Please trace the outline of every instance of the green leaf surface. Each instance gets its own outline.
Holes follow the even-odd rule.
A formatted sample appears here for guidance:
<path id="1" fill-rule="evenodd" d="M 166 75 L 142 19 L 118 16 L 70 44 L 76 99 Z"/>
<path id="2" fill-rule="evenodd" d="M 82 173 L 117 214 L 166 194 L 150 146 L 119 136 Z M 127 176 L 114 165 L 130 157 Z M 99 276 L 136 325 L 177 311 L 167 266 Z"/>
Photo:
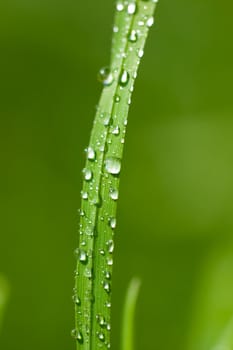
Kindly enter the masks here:
<path id="1" fill-rule="evenodd" d="M 9 287 L 7 282 L 0 274 L 0 329 L 1 329 L 3 318 L 5 310 L 6 305 L 7 303 L 9 292 Z"/>
<path id="2" fill-rule="evenodd" d="M 110 348 L 112 267 L 113 263 L 114 233 L 116 226 L 116 210 L 119 193 L 119 176 L 121 171 L 123 150 L 125 139 L 128 112 L 131 101 L 131 96 L 140 61 L 144 52 L 144 47 L 148 32 L 154 21 L 153 16 L 156 1 L 139 1 L 121 2 L 117 1 L 115 23 L 113 29 L 113 41 L 110 68 L 103 68 L 100 72 L 100 79 L 104 86 L 103 91 L 97 109 L 89 145 L 86 151 L 87 155 L 86 165 L 83 171 L 84 181 L 81 195 L 82 199 L 80 214 L 80 242 L 77 251 L 77 264 L 75 288 L 74 294 L 76 323 L 73 335 L 77 341 L 77 348 L 85 350 L 94 349 L 101 347 Z"/>

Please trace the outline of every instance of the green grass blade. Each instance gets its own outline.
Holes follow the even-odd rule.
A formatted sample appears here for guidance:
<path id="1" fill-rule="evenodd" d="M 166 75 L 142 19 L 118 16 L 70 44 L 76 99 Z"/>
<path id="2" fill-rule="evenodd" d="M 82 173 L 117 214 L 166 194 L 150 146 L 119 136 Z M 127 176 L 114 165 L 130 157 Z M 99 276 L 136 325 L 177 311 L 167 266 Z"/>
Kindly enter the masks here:
<path id="1" fill-rule="evenodd" d="M 212 349 L 213 350 L 233 350 L 233 318 L 232 318 L 225 329 L 224 329 L 223 333 L 220 338 L 218 342 Z"/>
<path id="2" fill-rule="evenodd" d="M 80 226 L 80 236 L 79 247 L 77 251 L 77 264 L 74 296 L 75 306 L 75 327 L 73 335 L 77 341 L 77 349 L 88 350 L 100 347 L 110 348 L 111 281 L 113 260 L 114 232 L 116 224 L 116 209 L 119 187 L 119 179 L 129 105 L 135 79 L 149 29 L 153 22 L 153 15 L 155 7 L 155 1 L 117 2 L 115 24 L 119 29 L 114 31 L 113 40 L 113 45 L 110 70 L 105 69 L 101 70 L 101 79 L 104 86 L 97 110 L 89 145 L 87 149 L 87 158 L 85 167 L 83 171 L 84 181 L 81 195 Z"/>
<path id="3" fill-rule="evenodd" d="M 125 300 L 123 315 L 122 327 L 121 350 L 134 350 L 134 324 L 135 314 L 136 304 L 138 296 L 141 283 L 141 281 L 137 278 L 135 278 L 131 280 L 131 281 L 128 288 Z"/>
<path id="4" fill-rule="evenodd" d="M 4 315 L 5 309 L 7 302 L 9 294 L 9 287 L 7 281 L 1 275 L 0 278 L 0 329 L 1 329 L 3 317 Z"/>

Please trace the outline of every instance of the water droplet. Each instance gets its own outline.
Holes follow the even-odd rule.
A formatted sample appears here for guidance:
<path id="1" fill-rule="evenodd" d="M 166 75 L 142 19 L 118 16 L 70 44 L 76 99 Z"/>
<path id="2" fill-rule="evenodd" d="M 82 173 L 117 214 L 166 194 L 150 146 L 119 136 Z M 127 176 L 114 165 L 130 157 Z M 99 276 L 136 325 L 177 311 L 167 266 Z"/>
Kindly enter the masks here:
<path id="1" fill-rule="evenodd" d="M 116 218 L 110 218 L 109 220 L 109 224 L 112 229 L 116 228 Z"/>
<path id="2" fill-rule="evenodd" d="M 114 249 L 114 244 L 113 240 L 110 240 L 107 242 L 108 250 L 109 253 L 113 253 Z"/>
<path id="3" fill-rule="evenodd" d="M 111 326 L 108 322 L 108 324 L 106 324 L 106 328 L 109 332 L 111 330 Z"/>
<path id="4" fill-rule="evenodd" d="M 93 148 L 92 147 L 88 147 L 87 150 L 87 156 L 88 160 L 95 160 L 96 156 L 96 154 Z"/>
<path id="5" fill-rule="evenodd" d="M 93 175 L 92 171 L 90 169 L 84 168 L 83 170 L 83 174 L 84 178 L 86 181 L 90 181 L 92 179 Z"/>
<path id="6" fill-rule="evenodd" d="M 111 258 L 107 258 L 107 262 L 106 260 L 108 266 L 112 266 L 113 264 L 113 259 Z"/>
<path id="7" fill-rule="evenodd" d="M 135 43 L 136 42 L 138 38 L 138 34 L 137 34 L 136 30 L 132 30 L 130 33 L 128 38 L 130 42 Z"/>
<path id="8" fill-rule="evenodd" d="M 84 250 L 80 250 L 79 248 L 79 254 L 78 252 L 79 256 L 79 261 L 83 263 L 86 263 L 87 261 L 87 254 Z"/>
<path id="9" fill-rule="evenodd" d="M 119 126 L 115 126 L 117 127 L 114 127 L 111 133 L 114 135 L 117 135 L 115 136 L 119 135 L 120 131 L 120 130 Z"/>
<path id="10" fill-rule="evenodd" d="M 92 271 L 92 269 L 87 267 L 84 271 L 84 276 L 88 278 L 91 278 L 93 274 Z"/>
<path id="11" fill-rule="evenodd" d="M 120 101 L 120 96 L 119 95 L 115 95 L 114 97 L 114 101 L 117 103 L 121 102 Z"/>
<path id="12" fill-rule="evenodd" d="M 118 4 L 117 2 L 116 9 L 116 10 L 120 12 L 123 11 L 124 7 L 123 3 L 119 2 Z"/>
<path id="13" fill-rule="evenodd" d="M 96 317 L 97 321 L 101 327 L 105 327 L 106 323 L 104 316 L 100 315 L 96 315 Z"/>
<path id="14" fill-rule="evenodd" d="M 116 33 L 119 31 L 119 28 L 116 26 L 113 27 L 113 32 Z"/>
<path id="15" fill-rule="evenodd" d="M 136 52 L 138 52 L 138 57 L 141 58 L 143 57 L 144 53 L 143 49 L 140 49 Z"/>
<path id="16" fill-rule="evenodd" d="M 135 14 L 136 10 L 136 3 L 134 2 L 130 3 L 129 2 L 127 9 L 128 14 Z"/>
<path id="17" fill-rule="evenodd" d="M 105 251 L 103 249 L 99 249 L 99 253 L 103 256 L 105 255 Z"/>
<path id="18" fill-rule="evenodd" d="M 79 212 L 80 217 L 84 217 L 85 215 L 85 214 L 84 210 L 80 209 Z"/>
<path id="19" fill-rule="evenodd" d="M 149 17 L 146 23 L 147 27 L 152 27 L 152 26 L 154 23 L 154 19 L 151 15 L 151 17 Z"/>
<path id="20" fill-rule="evenodd" d="M 104 275 L 106 279 L 110 280 L 111 278 L 111 273 L 109 271 L 105 271 Z"/>
<path id="21" fill-rule="evenodd" d="M 105 335 L 103 333 L 99 333 L 98 336 L 99 340 L 104 341 L 105 341 Z"/>
<path id="22" fill-rule="evenodd" d="M 111 308 L 111 302 L 106 302 L 105 305 L 107 308 Z"/>
<path id="23" fill-rule="evenodd" d="M 103 287 L 106 292 L 109 293 L 110 293 L 111 289 L 110 283 L 106 281 L 103 282 Z"/>
<path id="24" fill-rule="evenodd" d="M 74 302 L 74 303 L 79 306 L 80 304 L 81 306 L 81 300 L 75 293 L 75 296 L 74 294 L 72 298 Z"/>
<path id="25" fill-rule="evenodd" d="M 101 115 L 102 121 L 104 126 L 106 126 L 110 125 L 111 121 L 111 114 L 109 113 L 102 113 Z"/>
<path id="26" fill-rule="evenodd" d="M 110 198 L 114 200 L 118 200 L 119 194 L 118 190 L 116 189 L 110 189 Z"/>
<path id="27" fill-rule="evenodd" d="M 113 83 L 114 77 L 113 79 L 113 75 L 109 67 L 104 67 L 102 68 L 101 68 L 98 74 L 98 80 L 105 86 L 109 86 Z"/>
<path id="28" fill-rule="evenodd" d="M 145 23 L 143 22 L 145 21 L 140 20 L 139 22 L 138 20 L 138 25 L 142 27 L 142 25 L 143 27 Z"/>
<path id="29" fill-rule="evenodd" d="M 83 337 L 81 332 L 76 330 L 77 329 L 73 329 L 71 332 L 71 336 L 75 339 L 81 344 L 83 343 Z"/>
<path id="30" fill-rule="evenodd" d="M 82 199 L 87 200 L 88 198 L 88 193 L 84 191 L 82 191 L 81 194 Z"/>
<path id="31" fill-rule="evenodd" d="M 105 162 L 105 168 L 107 172 L 114 175 L 118 175 L 120 173 L 121 167 L 121 160 L 119 158 L 115 158 L 112 157 L 108 158 L 107 158 Z"/>
<path id="32" fill-rule="evenodd" d="M 121 74 L 120 75 L 119 81 L 120 85 L 124 87 L 125 86 L 128 84 L 129 78 L 130 77 L 128 72 L 126 70 L 122 70 Z"/>

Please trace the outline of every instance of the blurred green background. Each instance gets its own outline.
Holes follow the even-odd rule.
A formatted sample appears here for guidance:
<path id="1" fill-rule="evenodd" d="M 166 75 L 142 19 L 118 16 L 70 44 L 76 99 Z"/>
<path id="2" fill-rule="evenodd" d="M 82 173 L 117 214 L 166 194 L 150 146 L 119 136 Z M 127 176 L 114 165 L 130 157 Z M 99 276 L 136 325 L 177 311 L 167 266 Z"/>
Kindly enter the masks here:
<path id="1" fill-rule="evenodd" d="M 136 350 L 210 350 L 233 315 L 233 140 L 232 136 L 233 126 L 232 113 L 233 49 L 232 2 L 211 0 L 177 1 L 161 0 L 157 8 L 155 25 L 151 32 L 137 82 L 131 109 L 121 182 L 114 272 L 113 305 L 113 350 L 119 349 L 121 314 L 124 295 L 128 282 L 133 275 L 141 276 L 143 282 L 137 309 Z M 73 273 L 75 266 L 73 251 L 77 244 L 77 210 L 80 204 L 81 170 L 84 164 L 83 150 L 88 143 L 91 126 L 101 89 L 95 77 L 100 67 L 108 64 L 109 58 L 114 8 L 114 1 L 40 0 L 0 0 L 0 39 L 1 193 L 0 273 L 8 279 L 11 292 L 0 335 L 0 350 L 56 350 L 75 349 L 75 344 L 69 335 L 74 323 L 72 299 Z"/>

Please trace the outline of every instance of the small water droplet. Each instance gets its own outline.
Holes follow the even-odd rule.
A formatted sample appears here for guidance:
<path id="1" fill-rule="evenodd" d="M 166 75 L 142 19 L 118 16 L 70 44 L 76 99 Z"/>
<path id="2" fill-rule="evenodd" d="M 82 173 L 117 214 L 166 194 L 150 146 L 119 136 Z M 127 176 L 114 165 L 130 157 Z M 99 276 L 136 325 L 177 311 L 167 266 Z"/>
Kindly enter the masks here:
<path id="1" fill-rule="evenodd" d="M 109 220 L 109 224 L 112 229 L 116 228 L 116 218 L 112 217 L 114 218 L 110 218 Z"/>
<path id="2" fill-rule="evenodd" d="M 113 259 L 111 258 L 107 258 L 107 260 L 106 261 L 108 266 L 112 266 L 113 264 Z"/>
<path id="3" fill-rule="evenodd" d="M 105 255 L 105 253 L 104 249 L 99 249 L 99 253 L 103 256 Z"/>
<path id="4" fill-rule="evenodd" d="M 81 300 L 75 293 L 75 296 L 74 294 L 72 298 L 74 302 L 74 303 L 79 306 L 81 305 Z"/>
<path id="5" fill-rule="evenodd" d="M 154 23 L 154 19 L 151 15 L 151 17 L 149 17 L 146 23 L 147 27 L 152 27 Z"/>
<path id="6" fill-rule="evenodd" d="M 79 213 L 80 217 L 84 217 L 85 215 L 85 211 L 81 209 L 80 208 Z"/>
<path id="7" fill-rule="evenodd" d="M 114 101 L 117 103 L 121 102 L 120 101 L 120 96 L 119 95 L 115 95 L 114 97 Z"/>
<path id="8" fill-rule="evenodd" d="M 137 34 L 136 30 L 132 30 L 130 33 L 128 38 L 130 42 L 135 43 L 136 42 L 138 38 L 138 34 Z"/>
<path id="9" fill-rule="evenodd" d="M 119 1 L 116 5 L 116 10 L 120 12 L 123 11 L 124 7 L 124 4 L 120 2 Z"/>
<path id="10" fill-rule="evenodd" d="M 98 336 L 99 340 L 104 341 L 105 341 L 105 335 L 103 333 L 99 333 Z"/>
<path id="11" fill-rule="evenodd" d="M 138 57 L 141 58 L 143 57 L 144 53 L 143 49 L 140 49 L 136 52 L 138 53 Z"/>
<path id="12" fill-rule="evenodd" d="M 90 169 L 84 168 L 83 170 L 83 174 L 84 178 L 86 181 L 90 181 L 92 179 L 93 175 L 92 171 Z"/>
<path id="13" fill-rule="evenodd" d="M 140 20 L 139 22 L 138 20 L 138 25 L 142 27 L 142 25 L 143 27 L 145 23 L 143 22 L 145 21 Z"/>
<path id="14" fill-rule="evenodd" d="M 91 278 L 93 274 L 92 271 L 92 269 L 87 267 L 84 271 L 84 276 L 88 278 Z"/>
<path id="15" fill-rule="evenodd" d="M 107 242 L 108 250 L 109 253 L 113 253 L 114 249 L 114 244 L 113 240 L 110 240 Z"/>
<path id="16" fill-rule="evenodd" d="M 87 200 L 88 198 L 88 193 L 84 191 L 82 191 L 81 194 L 82 199 Z"/>
<path id="17" fill-rule="evenodd" d="M 97 321 L 101 327 L 105 327 L 106 323 L 104 316 L 100 315 L 96 315 L 96 317 Z"/>
<path id="18" fill-rule="evenodd" d="M 117 135 L 115 136 L 119 135 L 120 131 L 120 130 L 119 126 L 115 126 L 117 127 L 114 127 L 111 133 L 114 135 Z"/>
<path id="19" fill-rule="evenodd" d="M 121 167 L 121 160 L 119 158 L 115 158 L 112 157 L 108 158 L 107 158 L 105 162 L 105 168 L 107 172 L 114 175 L 118 175 L 120 173 Z"/>
<path id="20" fill-rule="evenodd" d="M 110 198 L 116 201 L 117 199 L 118 201 L 119 193 L 117 189 L 110 189 Z"/>
<path id="21" fill-rule="evenodd" d="M 95 160 L 96 156 L 96 154 L 93 148 L 92 147 L 88 147 L 87 150 L 87 156 L 88 160 Z"/>
<path id="22" fill-rule="evenodd" d="M 109 332 L 111 330 L 111 326 L 108 322 L 108 324 L 106 324 L 106 328 Z"/>
<path id="23" fill-rule="evenodd" d="M 137 9 L 136 4 L 135 2 L 131 2 L 133 3 L 129 3 L 127 9 L 128 14 L 135 14 L 136 12 L 136 7 Z"/>
<path id="24" fill-rule="evenodd" d="M 109 280 L 111 279 L 111 273 L 109 271 L 105 271 L 104 274 L 105 278 Z"/>
<path id="25" fill-rule="evenodd" d="M 105 86 L 109 86 L 113 83 L 114 77 L 113 79 L 113 75 L 109 67 L 104 67 L 102 68 L 101 68 L 98 74 L 98 80 Z"/>
<path id="26" fill-rule="evenodd" d="M 109 113 L 102 113 L 101 115 L 102 121 L 104 126 L 106 126 L 110 125 L 111 121 L 111 114 Z"/>
<path id="27" fill-rule="evenodd" d="M 106 302 L 105 306 L 108 308 L 111 308 L 111 302 Z"/>
<path id="28" fill-rule="evenodd" d="M 119 31 L 119 28 L 116 26 L 113 27 L 113 32 L 116 33 Z"/>
<path id="29" fill-rule="evenodd" d="M 83 343 L 83 337 L 81 332 L 76 330 L 77 329 L 73 329 L 71 332 L 71 336 L 75 339 L 81 344 Z"/>
<path id="30" fill-rule="evenodd" d="M 125 86 L 127 85 L 130 77 L 128 72 L 126 70 L 122 70 L 121 74 L 120 75 L 119 81 L 120 85 L 124 87 Z"/>
<path id="31" fill-rule="evenodd" d="M 106 292 L 109 293 L 110 293 L 111 289 L 110 283 L 106 281 L 103 282 L 103 287 Z"/>

